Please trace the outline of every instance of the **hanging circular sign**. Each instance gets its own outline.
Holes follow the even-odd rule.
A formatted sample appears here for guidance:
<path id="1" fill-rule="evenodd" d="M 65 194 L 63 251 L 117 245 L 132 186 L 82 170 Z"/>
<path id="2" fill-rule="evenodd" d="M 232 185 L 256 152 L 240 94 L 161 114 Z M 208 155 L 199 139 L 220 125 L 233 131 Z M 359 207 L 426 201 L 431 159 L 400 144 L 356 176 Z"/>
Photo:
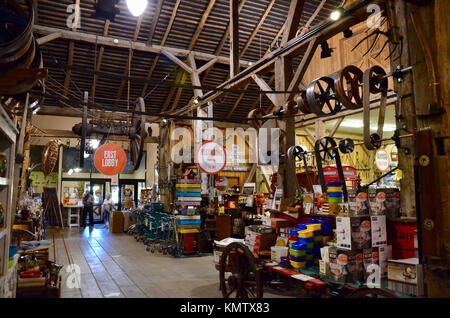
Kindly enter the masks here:
<path id="1" fill-rule="evenodd" d="M 388 171 L 388 170 L 390 166 L 390 157 L 388 152 L 384 149 L 378 149 L 375 155 L 375 162 L 376 166 L 379 171 L 384 172 Z"/>
<path id="2" fill-rule="evenodd" d="M 221 176 L 217 176 L 215 182 L 215 188 L 219 191 L 223 192 L 227 190 L 228 186 L 228 179 L 225 177 Z"/>
<path id="3" fill-rule="evenodd" d="M 94 164 L 97 170 L 101 173 L 109 176 L 116 175 L 122 172 L 126 165 L 127 161 L 126 153 L 120 146 L 113 144 L 105 144 L 96 150 L 94 157 Z"/>
<path id="4" fill-rule="evenodd" d="M 223 147 L 218 143 L 214 141 L 206 141 L 198 148 L 196 156 L 196 160 L 198 164 L 200 169 L 204 172 L 208 174 L 217 174 L 225 168 L 226 162 L 226 153 Z"/>

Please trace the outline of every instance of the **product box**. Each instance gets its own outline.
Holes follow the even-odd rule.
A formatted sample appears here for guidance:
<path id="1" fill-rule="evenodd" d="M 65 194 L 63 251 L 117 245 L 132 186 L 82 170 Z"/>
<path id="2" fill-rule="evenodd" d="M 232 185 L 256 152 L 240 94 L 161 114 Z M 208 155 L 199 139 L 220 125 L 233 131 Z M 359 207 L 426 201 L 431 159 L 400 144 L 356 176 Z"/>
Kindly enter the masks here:
<path id="1" fill-rule="evenodd" d="M 124 221 L 123 212 L 119 211 L 113 211 L 110 215 L 110 229 L 111 233 L 122 233 L 123 231 L 124 225 Z"/>
<path id="2" fill-rule="evenodd" d="M 274 246 L 276 242 L 277 237 L 276 233 L 259 233 L 248 230 L 246 235 L 245 238 L 245 244 L 252 250 L 263 251 L 270 250 L 270 247 Z"/>
<path id="3" fill-rule="evenodd" d="M 348 198 L 349 212 L 349 216 L 368 216 L 370 212 L 370 206 L 367 192 L 363 191 L 359 192 L 355 189 L 348 189 Z"/>
<path id="4" fill-rule="evenodd" d="M 424 295 L 425 288 L 424 287 L 424 282 L 423 265 L 418 263 L 418 258 L 408 258 L 410 259 L 392 260 L 388 260 L 388 287 L 389 289 L 407 294 L 411 294 L 416 296 L 420 296 Z"/>
<path id="5" fill-rule="evenodd" d="M 270 221 L 270 226 L 275 229 L 276 233 L 279 234 L 281 229 L 284 228 L 292 227 L 293 225 L 294 224 L 290 221 L 285 219 L 277 218 L 271 218 Z"/>
<path id="6" fill-rule="evenodd" d="M 380 216 L 371 216 L 370 219 L 371 225 L 372 247 L 376 247 L 383 246 L 387 245 L 387 239 L 386 220 L 386 216 L 382 215 Z"/>
<path id="7" fill-rule="evenodd" d="M 341 249 L 351 250 L 362 249 L 371 247 L 371 224 L 370 217 L 360 216 L 358 217 L 336 217 L 337 247 Z"/>
<path id="8" fill-rule="evenodd" d="M 329 251 L 330 267 L 329 278 L 336 281 L 353 283 L 357 281 L 359 277 L 358 276 L 359 271 L 357 262 L 356 261 L 356 257 L 357 253 L 355 251 L 351 251 L 338 249 L 334 247 L 330 247 Z"/>
<path id="9" fill-rule="evenodd" d="M 387 267 L 388 263 L 388 262 L 392 257 L 392 246 L 389 245 L 387 246 L 374 247 L 372 250 L 372 262 L 380 266 L 380 274 L 381 278 L 383 278 L 387 277 L 388 273 Z"/>
<path id="10" fill-rule="evenodd" d="M 371 197 L 371 204 L 370 202 L 371 207 L 370 211 L 371 215 L 385 215 L 391 218 L 395 218 L 400 216 L 400 194 L 399 189 L 389 188 L 387 189 L 377 189 L 374 197 Z"/>
<path id="11" fill-rule="evenodd" d="M 319 260 L 319 268 L 320 276 L 323 277 L 328 277 L 330 274 L 330 263 L 328 262 L 322 261 L 324 260 Z"/>

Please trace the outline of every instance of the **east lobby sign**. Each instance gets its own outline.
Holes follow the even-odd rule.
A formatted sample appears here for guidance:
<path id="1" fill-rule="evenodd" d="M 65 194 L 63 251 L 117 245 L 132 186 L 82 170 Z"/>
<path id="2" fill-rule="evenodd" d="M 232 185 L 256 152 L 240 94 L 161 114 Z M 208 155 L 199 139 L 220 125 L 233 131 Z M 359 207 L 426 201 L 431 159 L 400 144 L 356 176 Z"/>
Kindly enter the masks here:
<path id="1" fill-rule="evenodd" d="M 116 175 L 122 172 L 126 165 L 127 161 L 126 153 L 120 146 L 113 144 L 106 144 L 97 149 L 94 156 L 94 164 L 97 170 L 101 173 L 105 175 L 111 176 Z"/>

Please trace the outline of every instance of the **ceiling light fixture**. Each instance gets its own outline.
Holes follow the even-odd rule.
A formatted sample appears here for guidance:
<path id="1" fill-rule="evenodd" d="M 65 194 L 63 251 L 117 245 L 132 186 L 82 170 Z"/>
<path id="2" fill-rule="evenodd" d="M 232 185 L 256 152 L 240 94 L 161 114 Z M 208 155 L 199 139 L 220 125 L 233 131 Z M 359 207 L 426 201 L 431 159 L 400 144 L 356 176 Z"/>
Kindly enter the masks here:
<path id="1" fill-rule="evenodd" d="M 339 20 L 342 16 L 345 10 L 341 7 L 338 7 L 331 12 L 330 17 L 331 20 L 335 21 Z"/>
<path id="2" fill-rule="evenodd" d="M 194 104 L 199 104 L 200 100 L 199 96 L 198 98 L 197 96 L 194 100 Z"/>
<path id="3" fill-rule="evenodd" d="M 128 8 L 132 15 L 136 16 L 136 17 L 141 15 L 145 10 L 147 6 L 147 0 L 126 0 L 126 1 Z"/>

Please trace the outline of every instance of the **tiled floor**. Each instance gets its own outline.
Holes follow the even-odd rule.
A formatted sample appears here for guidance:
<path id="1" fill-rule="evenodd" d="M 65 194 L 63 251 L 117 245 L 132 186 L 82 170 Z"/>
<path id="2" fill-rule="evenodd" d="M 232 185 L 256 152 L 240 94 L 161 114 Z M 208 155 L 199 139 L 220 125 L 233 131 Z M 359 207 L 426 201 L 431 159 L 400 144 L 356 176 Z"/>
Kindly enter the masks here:
<path id="1" fill-rule="evenodd" d="M 83 231 L 77 229 L 65 230 L 65 241 L 74 264 L 78 265 L 80 270 L 80 284 L 71 284 L 68 278 L 74 276 L 63 269 L 61 298 L 70 298 L 137 297 L 142 298 L 149 297 L 153 298 L 166 297 L 194 298 L 221 297 L 219 289 L 219 275 L 213 264 L 213 256 L 177 259 L 171 256 L 147 252 L 144 245 L 127 234 L 112 234 L 101 225 L 96 225 L 92 232 L 87 228 Z M 62 265 L 68 264 L 63 242 L 60 238 L 56 238 L 56 262 Z"/>

